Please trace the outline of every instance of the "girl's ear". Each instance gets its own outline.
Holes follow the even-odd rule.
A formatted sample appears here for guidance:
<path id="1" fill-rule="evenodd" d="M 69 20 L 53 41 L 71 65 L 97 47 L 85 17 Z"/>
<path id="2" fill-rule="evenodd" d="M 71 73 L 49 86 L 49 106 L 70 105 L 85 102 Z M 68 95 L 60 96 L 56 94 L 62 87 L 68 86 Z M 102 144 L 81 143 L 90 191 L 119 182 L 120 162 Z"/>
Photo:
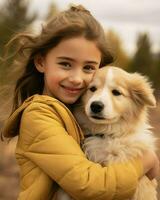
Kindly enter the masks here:
<path id="1" fill-rule="evenodd" d="M 44 62 L 44 57 L 38 54 L 38 56 L 37 54 L 34 58 L 34 63 L 36 68 L 39 72 L 44 73 L 45 68 L 44 65 L 45 67 Z"/>

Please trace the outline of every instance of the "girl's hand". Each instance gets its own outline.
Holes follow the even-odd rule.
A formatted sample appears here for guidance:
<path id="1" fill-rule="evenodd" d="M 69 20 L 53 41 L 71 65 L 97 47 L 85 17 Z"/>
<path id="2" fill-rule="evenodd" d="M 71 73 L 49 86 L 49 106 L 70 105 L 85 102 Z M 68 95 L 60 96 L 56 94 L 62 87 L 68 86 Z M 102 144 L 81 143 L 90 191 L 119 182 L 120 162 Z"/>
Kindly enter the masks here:
<path id="1" fill-rule="evenodd" d="M 160 174 L 160 164 L 159 160 L 157 156 L 154 152 L 150 151 L 145 151 L 143 157 L 142 156 L 142 161 L 144 168 L 144 175 L 145 175 L 150 179 L 152 180 L 153 179 L 159 176 Z"/>

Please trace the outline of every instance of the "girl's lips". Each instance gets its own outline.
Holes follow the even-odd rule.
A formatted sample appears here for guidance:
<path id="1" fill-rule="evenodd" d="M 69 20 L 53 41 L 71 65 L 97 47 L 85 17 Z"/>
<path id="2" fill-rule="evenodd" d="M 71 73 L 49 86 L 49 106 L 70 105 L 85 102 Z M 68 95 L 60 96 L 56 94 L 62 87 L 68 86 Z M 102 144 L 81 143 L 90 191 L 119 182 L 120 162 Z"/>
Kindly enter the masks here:
<path id="1" fill-rule="evenodd" d="M 72 87 L 62 86 L 63 88 L 64 89 L 68 92 L 74 94 L 76 94 L 82 91 L 84 89 L 82 88 L 76 88 Z"/>

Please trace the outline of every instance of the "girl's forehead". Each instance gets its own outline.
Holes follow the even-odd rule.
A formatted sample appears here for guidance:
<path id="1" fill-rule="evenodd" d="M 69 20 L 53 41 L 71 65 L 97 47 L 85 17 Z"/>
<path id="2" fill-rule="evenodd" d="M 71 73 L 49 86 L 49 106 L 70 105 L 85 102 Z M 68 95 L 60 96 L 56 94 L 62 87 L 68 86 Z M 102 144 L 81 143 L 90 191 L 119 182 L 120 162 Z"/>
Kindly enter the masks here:
<path id="1" fill-rule="evenodd" d="M 86 39 L 84 36 L 76 36 L 78 37 L 66 38 L 62 40 L 61 41 L 57 46 L 66 45 L 75 45 L 73 46 L 78 45 L 82 46 L 80 45 L 84 44 L 83 45 L 85 44 L 86 45 L 90 43 L 91 44 L 94 46 L 96 46 L 96 42 L 91 40 Z"/>
<path id="2" fill-rule="evenodd" d="M 63 40 L 55 47 L 51 49 L 49 53 L 51 53 L 58 56 L 71 56 L 79 58 L 83 58 L 84 56 L 85 60 L 87 57 L 91 57 L 93 59 L 101 59 L 101 53 L 99 49 L 94 41 L 87 40 L 86 38 L 82 37 L 73 37 L 75 38 L 70 38 Z"/>

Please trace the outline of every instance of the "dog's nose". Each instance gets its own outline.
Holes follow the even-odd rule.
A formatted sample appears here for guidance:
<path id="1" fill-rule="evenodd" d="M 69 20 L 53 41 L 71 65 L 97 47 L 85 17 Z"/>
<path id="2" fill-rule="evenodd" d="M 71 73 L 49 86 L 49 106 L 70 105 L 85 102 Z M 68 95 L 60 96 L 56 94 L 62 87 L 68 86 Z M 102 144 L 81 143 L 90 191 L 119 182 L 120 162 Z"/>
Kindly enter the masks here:
<path id="1" fill-rule="evenodd" d="M 104 106 L 104 104 L 100 101 L 96 101 L 92 102 L 90 107 L 92 112 L 97 113 L 101 112 L 103 110 Z"/>

